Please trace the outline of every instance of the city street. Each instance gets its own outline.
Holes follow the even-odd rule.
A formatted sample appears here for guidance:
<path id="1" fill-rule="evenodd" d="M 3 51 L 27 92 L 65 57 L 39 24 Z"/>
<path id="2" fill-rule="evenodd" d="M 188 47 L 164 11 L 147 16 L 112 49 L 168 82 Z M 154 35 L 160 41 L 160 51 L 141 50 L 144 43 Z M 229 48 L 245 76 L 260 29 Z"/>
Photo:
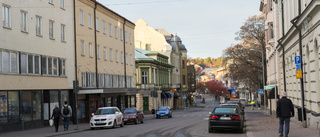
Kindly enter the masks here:
<path id="1" fill-rule="evenodd" d="M 209 116 L 208 112 L 212 110 L 214 106 L 219 104 L 217 102 L 213 101 L 211 97 L 208 97 L 204 106 L 204 108 L 199 107 L 195 108 L 190 108 L 186 111 L 180 110 L 173 111 L 173 118 L 166 118 L 156 119 L 154 118 L 147 120 L 142 124 L 136 124 L 138 125 L 130 124 L 126 125 L 122 128 L 118 127 L 114 129 L 103 129 L 89 130 L 89 124 L 88 126 L 88 130 L 83 131 L 70 134 L 63 135 L 60 137 L 88 137 L 86 136 L 95 137 L 103 137 L 107 135 L 109 137 L 121 137 L 119 136 L 125 137 L 129 136 L 146 137 L 162 137 L 166 136 L 179 137 L 185 137 L 200 136 L 204 137 L 208 136 L 227 137 L 241 137 L 246 136 L 244 130 L 244 133 L 239 133 L 236 131 L 220 131 L 213 133 L 208 134 L 208 116 Z"/>

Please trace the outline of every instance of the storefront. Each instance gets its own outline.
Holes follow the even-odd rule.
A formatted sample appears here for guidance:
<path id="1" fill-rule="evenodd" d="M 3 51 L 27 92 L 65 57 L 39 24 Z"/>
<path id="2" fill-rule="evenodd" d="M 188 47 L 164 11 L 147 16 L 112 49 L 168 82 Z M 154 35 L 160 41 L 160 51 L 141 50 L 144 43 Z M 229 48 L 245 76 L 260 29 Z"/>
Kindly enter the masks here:
<path id="1" fill-rule="evenodd" d="M 22 91 L 0 91 L 0 132 L 6 132 L 20 130 L 30 129 L 42 127 L 48 125 L 48 120 L 50 119 L 55 105 L 62 106 L 64 101 L 70 101 L 69 90 L 24 90 Z"/>

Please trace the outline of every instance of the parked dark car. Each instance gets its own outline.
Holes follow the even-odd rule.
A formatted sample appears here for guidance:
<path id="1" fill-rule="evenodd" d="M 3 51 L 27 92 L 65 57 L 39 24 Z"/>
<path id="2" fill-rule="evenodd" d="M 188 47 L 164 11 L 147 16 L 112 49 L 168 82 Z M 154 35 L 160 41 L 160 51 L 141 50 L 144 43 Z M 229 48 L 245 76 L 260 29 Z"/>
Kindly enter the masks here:
<path id="1" fill-rule="evenodd" d="M 138 123 L 144 123 L 144 114 L 140 109 L 136 108 L 126 108 L 123 112 L 124 120 L 124 124 L 131 123 L 137 124 Z"/>
<path id="2" fill-rule="evenodd" d="M 169 106 L 161 106 L 161 108 L 160 106 L 158 111 L 157 109 L 156 116 L 157 120 L 158 119 L 162 117 L 165 117 L 172 118 L 172 114 L 171 110 Z"/>
<path id="3" fill-rule="evenodd" d="M 216 107 L 212 112 L 209 112 L 210 116 L 209 115 L 208 128 L 209 133 L 212 133 L 216 130 L 223 130 L 227 129 L 238 130 L 242 133 L 243 132 L 244 122 L 244 116 L 240 113 L 242 113 L 238 107 L 234 105 L 232 106 L 224 105 Z"/>
<path id="4" fill-rule="evenodd" d="M 220 106 L 234 106 L 232 105 L 239 107 L 239 108 L 242 113 L 240 114 L 244 115 L 245 114 L 244 109 L 244 105 L 240 104 L 242 103 L 238 103 L 234 102 L 236 103 L 226 102 L 228 103 L 220 104 Z"/>

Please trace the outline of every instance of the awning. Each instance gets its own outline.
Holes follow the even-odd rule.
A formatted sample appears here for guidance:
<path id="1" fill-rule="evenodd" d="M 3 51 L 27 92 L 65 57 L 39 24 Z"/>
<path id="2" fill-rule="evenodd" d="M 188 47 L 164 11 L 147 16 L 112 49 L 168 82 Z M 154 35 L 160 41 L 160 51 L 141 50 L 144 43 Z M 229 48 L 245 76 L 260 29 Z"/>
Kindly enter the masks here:
<path id="1" fill-rule="evenodd" d="M 167 95 L 165 93 L 161 93 L 161 97 L 162 99 L 166 99 L 167 97 Z"/>
<path id="2" fill-rule="evenodd" d="M 103 89 L 91 89 L 87 90 L 79 90 L 78 94 L 92 94 L 103 93 Z"/>
<path id="3" fill-rule="evenodd" d="M 166 94 L 168 98 L 172 98 L 172 97 L 171 93 L 164 93 Z"/>

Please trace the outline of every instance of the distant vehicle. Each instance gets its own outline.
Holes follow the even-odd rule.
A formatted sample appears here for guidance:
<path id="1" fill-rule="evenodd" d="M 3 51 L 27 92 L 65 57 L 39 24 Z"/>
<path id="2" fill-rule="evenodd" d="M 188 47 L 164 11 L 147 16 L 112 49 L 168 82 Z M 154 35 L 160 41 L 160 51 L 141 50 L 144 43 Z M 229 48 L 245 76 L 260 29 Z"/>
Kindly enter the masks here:
<path id="1" fill-rule="evenodd" d="M 241 103 L 231 102 L 227 101 L 229 102 L 222 104 L 219 105 L 222 106 L 237 106 L 240 110 L 242 113 L 240 114 L 244 115 L 245 111 L 244 113 L 244 107 Z"/>
<path id="2" fill-rule="evenodd" d="M 131 123 L 137 124 L 138 123 L 144 123 L 144 114 L 140 109 L 136 108 L 126 108 L 123 112 L 124 120 L 124 124 Z"/>
<path id="3" fill-rule="evenodd" d="M 162 106 L 158 108 L 160 109 L 158 110 L 157 110 L 156 114 L 156 118 L 159 119 L 162 117 L 165 117 L 172 118 L 172 114 L 171 110 L 169 106 Z"/>
<path id="4" fill-rule="evenodd" d="M 118 126 L 123 127 L 124 125 L 123 115 L 120 110 L 116 107 L 101 107 L 103 108 L 98 108 L 98 110 L 94 113 L 92 113 L 92 116 L 90 122 L 90 129 L 92 130 L 96 128 L 99 128 L 110 127 L 114 128 Z"/>
<path id="5" fill-rule="evenodd" d="M 241 132 L 243 132 L 244 122 L 244 116 L 240 113 L 242 113 L 238 107 L 234 105 L 232 106 L 231 106 L 224 105 L 216 107 L 212 112 L 209 112 L 210 116 L 209 115 L 208 128 L 209 133 L 213 133 L 216 130 L 223 130 L 227 129 L 238 130 Z"/>
<path id="6" fill-rule="evenodd" d="M 222 104 L 226 102 L 225 97 L 221 96 L 219 97 L 220 99 L 220 104 Z"/>

